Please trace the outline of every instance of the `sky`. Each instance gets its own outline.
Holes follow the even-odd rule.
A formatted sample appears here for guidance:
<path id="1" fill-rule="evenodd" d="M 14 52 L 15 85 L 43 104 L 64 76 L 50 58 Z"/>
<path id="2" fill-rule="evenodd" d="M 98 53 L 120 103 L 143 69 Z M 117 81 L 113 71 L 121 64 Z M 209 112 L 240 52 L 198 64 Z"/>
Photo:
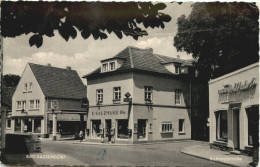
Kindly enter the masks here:
<path id="1" fill-rule="evenodd" d="M 148 36 L 140 37 L 137 41 L 130 37 L 123 36 L 121 40 L 116 37 L 113 33 L 109 34 L 107 39 L 103 40 L 95 40 L 92 36 L 85 40 L 81 36 L 79 32 L 75 40 L 71 39 L 67 42 L 55 31 L 55 36 L 51 38 L 44 36 L 43 40 L 43 44 L 40 48 L 36 48 L 36 46 L 30 47 L 29 40 L 32 34 L 19 36 L 14 38 L 4 38 L 3 43 L 3 53 L 4 57 L 3 68 L 3 74 L 12 74 L 21 75 L 25 67 L 28 62 L 45 65 L 50 64 L 55 67 L 65 68 L 68 66 L 77 71 L 80 77 L 91 72 L 101 65 L 100 60 L 112 57 L 128 46 L 135 46 L 141 48 L 153 48 L 153 52 L 159 54 L 172 57 L 177 57 L 179 54 L 181 59 L 188 59 L 193 57 L 183 52 L 177 52 L 176 48 L 173 45 L 173 39 L 177 32 L 177 18 L 184 14 L 187 16 L 191 13 L 191 2 L 186 2 L 181 5 L 167 2 L 167 7 L 162 12 L 170 15 L 172 19 L 169 23 L 165 23 L 165 29 L 157 28 L 153 29 L 147 28 Z M 86 82 L 82 81 L 86 84 Z"/>

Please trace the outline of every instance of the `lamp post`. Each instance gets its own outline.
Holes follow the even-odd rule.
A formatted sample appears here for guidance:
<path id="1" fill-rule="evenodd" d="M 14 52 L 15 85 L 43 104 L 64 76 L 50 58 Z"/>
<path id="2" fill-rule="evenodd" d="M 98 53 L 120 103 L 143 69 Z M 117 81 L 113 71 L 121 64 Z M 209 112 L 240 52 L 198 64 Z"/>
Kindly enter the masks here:
<path id="1" fill-rule="evenodd" d="M 53 123 L 53 133 L 52 140 L 55 141 L 56 140 L 57 128 L 57 116 L 54 112 L 54 109 L 52 109 Z"/>

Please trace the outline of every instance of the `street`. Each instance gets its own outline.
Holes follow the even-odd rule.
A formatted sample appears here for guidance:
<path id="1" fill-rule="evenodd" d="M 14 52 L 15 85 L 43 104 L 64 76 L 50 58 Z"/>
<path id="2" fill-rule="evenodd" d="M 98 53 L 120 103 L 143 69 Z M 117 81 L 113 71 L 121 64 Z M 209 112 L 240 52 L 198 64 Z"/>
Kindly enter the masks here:
<path id="1" fill-rule="evenodd" d="M 68 141 L 42 141 L 42 153 L 35 153 L 30 155 L 18 155 L 20 156 L 13 155 L 12 158 L 8 155 L 8 162 L 12 164 L 16 164 L 18 163 L 22 165 L 28 164 L 33 165 L 82 165 L 123 166 L 227 166 L 222 164 L 217 163 L 199 158 L 187 155 L 181 153 L 180 150 L 184 147 L 201 144 L 201 141 L 194 141 L 188 140 L 186 141 L 178 141 L 163 143 L 144 144 L 132 145 L 96 145 L 81 143 L 79 141 L 75 143 Z"/>

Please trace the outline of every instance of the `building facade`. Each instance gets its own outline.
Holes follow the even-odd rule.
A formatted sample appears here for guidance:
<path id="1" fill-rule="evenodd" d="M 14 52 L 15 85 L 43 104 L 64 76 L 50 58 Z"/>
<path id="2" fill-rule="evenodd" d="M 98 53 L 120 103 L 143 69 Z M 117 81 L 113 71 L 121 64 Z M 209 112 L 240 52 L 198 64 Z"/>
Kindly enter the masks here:
<path id="1" fill-rule="evenodd" d="M 87 89 L 87 96 L 89 100 L 89 108 L 86 131 L 86 140 L 93 142 L 105 142 L 128 143 L 147 142 L 163 140 L 170 140 L 191 139 L 191 124 L 190 117 L 192 109 L 190 104 L 191 102 L 191 82 L 190 78 L 195 75 L 191 60 L 187 61 L 178 58 L 174 58 L 163 56 L 153 53 L 152 49 L 141 49 L 134 47 L 127 47 L 115 56 L 109 59 L 101 60 L 101 67 L 89 74 L 83 77 L 87 79 L 88 86 Z"/>
<path id="2" fill-rule="evenodd" d="M 84 122 L 84 115 L 86 115 L 86 110 L 81 107 L 82 98 L 86 98 L 86 88 L 75 70 L 71 70 L 71 68 L 64 69 L 53 67 L 49 64 L 45 66 L 36 64 L 28 63 L 23 73 L 12 98 L 12 116 L 11 125 L 12 133 L 30 133 L 37 134 L 44 137 L 52 136 L 53 134 L 58 137 L 69 135 L 74 135 L 80 130 L 82 122 Z M 54 129 L 55 135 L 53 132 Z"/>
<path id="3" fill-rule="evenodd" d="M 210 140 L 211 146 L 215 146 L 220 147 L 224 149 L 233 150 L 248 151 L 252 150 L 253 144 L 253 137 L 254 133 L 253 128 L 258 128 L 259 110 L 259 63 L 255 63 L 246 67 L 218 78 L 209 81 L 209 93 L 210 115 L 209 122 L 210 120 Z M 255 116 L 257 118 L 257 122 L 253 121 Z M 255 122 L 257 126 L 254 126 Z"/>

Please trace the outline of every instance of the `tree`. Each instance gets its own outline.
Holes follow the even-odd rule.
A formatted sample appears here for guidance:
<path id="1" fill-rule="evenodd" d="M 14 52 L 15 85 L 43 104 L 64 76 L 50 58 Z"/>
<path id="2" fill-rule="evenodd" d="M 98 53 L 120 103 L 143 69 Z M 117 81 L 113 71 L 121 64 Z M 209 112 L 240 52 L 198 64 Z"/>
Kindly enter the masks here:
<path id="1" fill-rule="evenodd" d="M 226 3 L 215 2 L 211 3 L 197 3 L 193 4 L 192 13 L 187 17 L 184 15 L 178 18 L 178 31 L 174 39 L 174 45 L 178 51 L 185 51 L 198 60 L 196 66 L 199 73 L 200 79 L 206 82 L 210 79 L 218 77 L 246 66 L 259 61 L 258 51 L 259 49 L 258 39 L 259 31 L 258 27 L 259 27 L 258 21 L 259 15 L 259 11 L 255 3 L 243 3 L 239 2 Z"/>
<path id="2" fill-rule="evenodd" d="M 75 39 L 77 35 L 76 29 L 80 32 L 82 37 L 86 39 L 92 35 L 95 40 L 100 39 L 107 39 L 107 34 L 114 33 L 120 39 L 124 36 L 122 35 L 131 36 L 136 40 L 141 36 L 148 35 L 146 31 L 139 27 L 142 22 L 145 28 L 151 27 L 152 28 L 164 28 L 164 23 L 170 21 L 171 17 L 159 11 L 166 8 L 165 3 L 158 3 L 154 4 L 150 2 L 129 2 L 125 3 L 119 2 L 20 2 L 3 1 L 1 4 L 2 12 L 2 18 L 1 22 L 2 34 L 5 37 L 15 37 L 24 34 L 34 33 L 29 40 L 31 46 L 35 45 L 39 48 L 43 42 L 43 36 L 54 37 L 54 30 L 58 30 L 59 34 L 68 42 L 69 38 Z"/>
<path id="3" fill-rule="evenodd" d="M 3 80 L 2 87 L 16 87 L 20 80 L 20 76 L 18 75 L 11 74 L 7 74 L 3 76 L 3 79 L 2 82 Z"/>

